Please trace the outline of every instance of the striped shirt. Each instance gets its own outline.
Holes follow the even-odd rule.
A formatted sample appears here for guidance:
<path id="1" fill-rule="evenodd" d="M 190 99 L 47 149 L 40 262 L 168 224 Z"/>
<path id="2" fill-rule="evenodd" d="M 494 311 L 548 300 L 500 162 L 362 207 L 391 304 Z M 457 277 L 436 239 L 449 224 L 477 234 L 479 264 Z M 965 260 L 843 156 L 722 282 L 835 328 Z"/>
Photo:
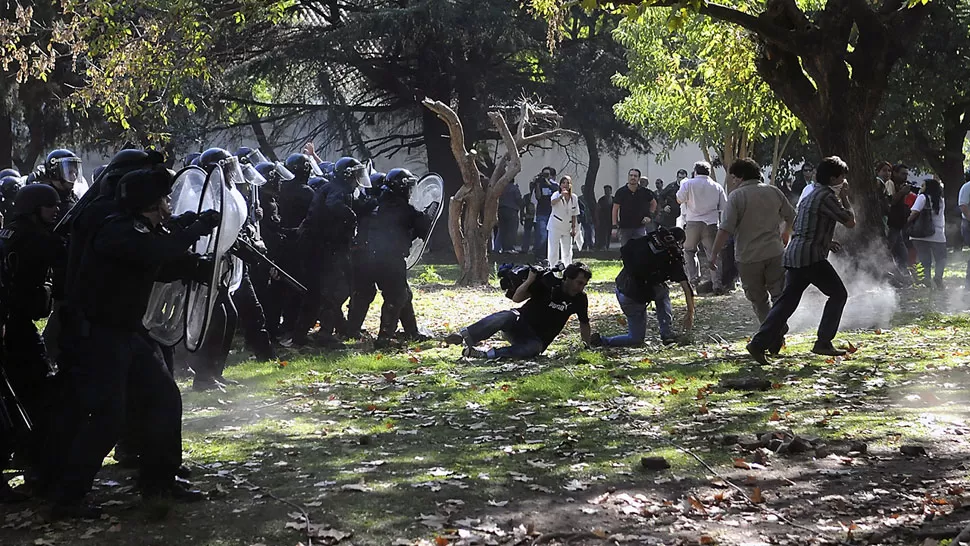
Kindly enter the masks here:
<path id="1" fill-rule="evenodd" d="M 783 267 L 794 268 L 806 267 L 827 258 L 837 223 L 847 223 L 852 217 L 852 212 L 843 207 L 833 190 L 829 186 L 816 185 L 816 187 L 798 206 L 792 235 L 783 257 Z"/>

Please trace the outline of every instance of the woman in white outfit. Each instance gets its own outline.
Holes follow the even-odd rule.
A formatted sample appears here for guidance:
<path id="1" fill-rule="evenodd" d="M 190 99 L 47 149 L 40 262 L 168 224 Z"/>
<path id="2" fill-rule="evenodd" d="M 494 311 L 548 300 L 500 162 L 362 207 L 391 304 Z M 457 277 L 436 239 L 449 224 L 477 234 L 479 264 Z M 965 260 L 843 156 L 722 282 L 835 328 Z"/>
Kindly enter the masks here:
<path id="1" fill-rule="evenodd" d="M 559 263 L 567 265 L 572 264 L 573 240 L 577 232 L 577 217 L 579 213 L 578 197 L 571 192 L 571 177 L 563 176 L 559 183 L 559 191 L 554 193 L 551 198 L 551 214 L 548 224 L 547 257 L 549 263 L 552 267 Z"/>

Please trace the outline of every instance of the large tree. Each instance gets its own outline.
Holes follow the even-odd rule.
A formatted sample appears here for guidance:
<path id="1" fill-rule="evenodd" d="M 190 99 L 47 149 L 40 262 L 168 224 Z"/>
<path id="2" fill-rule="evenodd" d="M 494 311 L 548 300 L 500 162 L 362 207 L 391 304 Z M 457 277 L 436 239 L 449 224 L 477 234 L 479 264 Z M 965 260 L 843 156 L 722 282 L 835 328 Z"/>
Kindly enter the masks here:
<path id="1" fill-rule="evenodd" d="M 731 5 L 700 1 L 678 2 L 663 0 L 590 0 L 591 5 L 630 6 L 629 15 L 639 14 L 638 7 L 675 6 L 674 17 L 685 19 L 691 10 L 745 29 L 756 50 L 755 60 L 758 72 L 782 101 L 804 124 L 822 155 L 838 155 L 847 160 L 855 183 L 850 185 L 860 222 L 860 229 L 855 230 L 861 241 L 869 240 L 882 231 L 880 199 L 876 185 L 870 183 L 872 160 L 870 134 L 894 66 L 906 50 L 907 43 L 899 36 L 917 31 L 926 13 L 922 4 L 911 6 L 907 0 L 827 0 L 823 3 L 792 0 L 769 0 L 738 3 Z M 563 0 L 533 0 L 535 7 L 553 20 L 551 27 L 556 29 L 565 12 Z"/>
<path id="2" fill-rule="evenodd" d="M 970 126 L 970 11 L 970 0 L 935 0 L 926 6 L 927 18 L 920 32 L 913 36 L 913 46 L 894 68 L 882 113 L 877 120 L 874 132 L 874 142 L 878 157 L 893 162 L 902 161 L 937 174 L 944 183 L 945 198 L 952 208 L 956 207 L 958 192 L 964 181 L 964 146 Z M 958 220 L 957 214 L 950 214 L 947 219 Z"/>
<path id="3" fill-rule="evenodd" d="M 625 21 L 616 32 L 616 39 L 627 48 L 627 73 L 615 77 L 615 83 L 630 93 L 615 107 L 617 115 L 641 127 L 666 135 L 665 141 L 675 145 L 686 142 L 696 142 L 710 162 L 713 150 L 726 169 L 736 158 L 752 155 L 755 144 L 770 138 L 777 144 L 772 163 L 773 172 L 777 172 L 779 160 L 799 127 L 799 122 L 756 72 L 754 61 L 755 52 L 743 29 L 719 25 L 699 15 L 675 28 L 668 28 L 669 8 L 657 8 Z"/>

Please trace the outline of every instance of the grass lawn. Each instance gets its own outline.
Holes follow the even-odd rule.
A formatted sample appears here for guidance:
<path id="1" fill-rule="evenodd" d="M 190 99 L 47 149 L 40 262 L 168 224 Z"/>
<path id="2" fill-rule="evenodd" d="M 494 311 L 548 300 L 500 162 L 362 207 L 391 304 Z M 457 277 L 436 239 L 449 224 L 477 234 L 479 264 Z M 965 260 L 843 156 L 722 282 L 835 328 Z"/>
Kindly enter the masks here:
<path id="1" fill-rule="evenodd" d="M 946 293 L 915 289 L 887 291 L 851 285 L 846 327 L 837 340 L 859 350 L 840 360 L 810 354 L 818 312 L 803 319 L 778 362 L 764 369 L 752 368 L 743 349 L 757 324 L 740 290 L 728 296 L 699 298 L 693 345 L 663 348 L 655 331 L 642 349 L 583 350 L 574 320 L 543 356 L 528 362 L 461 359 L 459 349 L 430 342 L 382 354 L 363 344 L 329 354 L 288 353 L 279 364 L 240 359 L 226 374 L 242 384 L 225 392 L 194 393 L 183 382 L 185 458 L 214 500 L 175 508 L 164 517 L 145 508 L 129 490 L 132 476 L 109 464 L 94 494 L 111 515 L 102 522 L 44 524 L 35 505 L 7 513 L 1 544 L 153 544 L 218 545 L 397 544 L 917 544 L 957 534 L 970 485 L 967 409 L 970 316 L 961 311 L 963 255 L 952 255 Z M 449 285 L 458 274 L 455 266 L 435 265 L 413 271 L 416 310 L 421 323 L 441 335 L 510 305 L 497 288 L 465 289 Z M 595 330 L 612 334 L 625 329 L 613 292 L 617 261 L 588 260 L 595 274 L 588 290 Z M 784 442 L 796 437 L 811 442 L 812 449 L 788 454 L 738 445 L 772 433 Z M 767 380 L 766 390 L 731 389 L 730 380 Z M 664 457 L 670 469 L 643 469 L 642 457 Z M 676 323 L 683 314 L 683 295 L 672 287 Z M 376 327 L 377 301 L 367 324 Z"/>

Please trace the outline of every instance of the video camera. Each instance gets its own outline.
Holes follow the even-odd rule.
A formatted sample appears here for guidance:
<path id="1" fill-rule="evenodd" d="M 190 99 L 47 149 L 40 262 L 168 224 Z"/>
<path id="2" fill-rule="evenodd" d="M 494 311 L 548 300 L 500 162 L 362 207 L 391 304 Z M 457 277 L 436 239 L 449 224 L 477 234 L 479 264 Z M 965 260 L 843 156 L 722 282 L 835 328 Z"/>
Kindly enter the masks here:
<path id="1" fill-rule="evenodd" d="M 556 275 L 565 269 L 565 265 L 559 264 L 553 267 L 546 267 L 539 265 L 529 265 L 531 264 L 519 265 L 507 263 L 499 266 L 497 273 L 500 281 L 500 286 L 505 292 L 505 296 L 510 299 L 514 297 L 515 292 L 528 277 L 530 271 L 535 271 L 538 279 L 534 282 L 540 282 L 551 288 L 553 288 L 561 283 L 561 277 Z"/>

